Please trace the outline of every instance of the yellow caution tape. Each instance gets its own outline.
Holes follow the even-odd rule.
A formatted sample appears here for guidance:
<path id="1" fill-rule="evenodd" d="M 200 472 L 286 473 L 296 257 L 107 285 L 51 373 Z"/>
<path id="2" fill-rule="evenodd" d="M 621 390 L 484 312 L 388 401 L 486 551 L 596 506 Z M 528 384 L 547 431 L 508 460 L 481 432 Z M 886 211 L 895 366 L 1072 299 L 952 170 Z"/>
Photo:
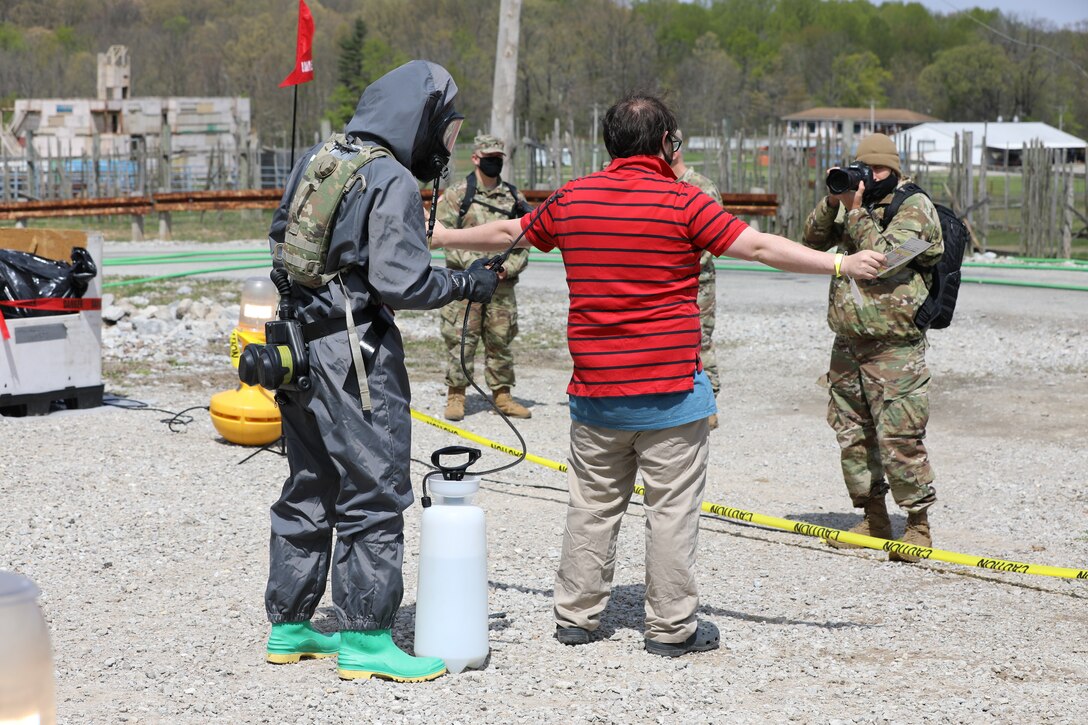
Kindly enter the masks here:
<path id="1" fill-rule="evenodd" d="M 778 529 L 802 535 L 832 540 L 871 549 L 905 554 L 923 559 L 940 561 L 985 569 L 1043 576 L 1088 580 L 1088 570 L 1026 563 L 981 557 L 927 547 L 914 546 L 901 541 L 887 540 L 797 521 L 774 517 L 704 501 L 701 505 L 701 510 L 712 515 Z M 412 409 L 412 417 L 420 421 L 488 447 L 515 456 L 521 456 L 521 450 L 500 444 Z M 567 465 L 527 453 L 525 459 L 564 473 Z M 633 491 L 641 496 L 645 496 L 645 487 L 636 484 Z"/>
<path id="2" fill-rule="evenodd" d="M 468 431 L 449 424 L 411 408 L 411 414 L 413 418 L 437 428 L 441 429 L 490 448 L 516 457 L 521 455 L 521 450 L 500 444 Z M 559 463 L 531 454 L 526 454 L 525 459 L 546 467 L 562 472 L 567 470 L 565 464 Z"/>
<path id="3" fill-rule="evenodd" d="M 265 333 L 262 331 L 247 331 L 236 327 L 232 331 L 229 340 L 229 344 L 230 356 L 232 364 L 236 369 L 239 365 L 239 361 L 241 353 L 245 346 L 252 343 L 265 344 Z"/>

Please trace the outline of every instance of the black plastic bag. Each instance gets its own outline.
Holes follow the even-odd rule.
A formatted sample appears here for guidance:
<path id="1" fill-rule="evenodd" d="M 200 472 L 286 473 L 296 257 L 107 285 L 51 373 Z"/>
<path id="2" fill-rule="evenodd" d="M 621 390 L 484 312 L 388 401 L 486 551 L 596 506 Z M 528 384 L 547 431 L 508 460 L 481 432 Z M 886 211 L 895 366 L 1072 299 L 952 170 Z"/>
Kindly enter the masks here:
<path id="1" fill-rule="evenodd" d="M 96 275 L 97 269 L 88 251 L 81 247 L 73 247 L 71 254 L 71 263 L 49 259 L 25 252 L 0 248 L 0 300 L 31 300 L 43 298 L 81 298 Z M 4 305 L 3 310 L 4 317 L 15 318 L 33 317 L 62 314 L 54 311 L 26 309 Z"/>

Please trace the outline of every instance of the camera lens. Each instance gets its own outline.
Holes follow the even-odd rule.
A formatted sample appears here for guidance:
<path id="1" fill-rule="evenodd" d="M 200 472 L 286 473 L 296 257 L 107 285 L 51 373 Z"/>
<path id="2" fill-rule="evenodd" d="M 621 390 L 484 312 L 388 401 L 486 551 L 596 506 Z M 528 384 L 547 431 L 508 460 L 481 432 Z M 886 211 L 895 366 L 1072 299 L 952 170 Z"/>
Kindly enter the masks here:
<path id="1" fill-rule="evenodd" d="M 847 170 L 839 168 L 828 171 L 826 181 L 827 188 L 833 194 L 841 194 L 851 189 L 851 176 Z"/>

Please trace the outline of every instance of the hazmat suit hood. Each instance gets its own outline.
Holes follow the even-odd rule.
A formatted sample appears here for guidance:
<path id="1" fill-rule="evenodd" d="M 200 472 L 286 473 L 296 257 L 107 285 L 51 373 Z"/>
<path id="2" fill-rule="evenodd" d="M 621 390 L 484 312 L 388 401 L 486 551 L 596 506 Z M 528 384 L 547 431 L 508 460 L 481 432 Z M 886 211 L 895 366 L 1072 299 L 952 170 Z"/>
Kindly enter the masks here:
<path id="1" fill-rule="evenodd" d="M 454 104 L 458 89 L 449 72 L 434 62 L 413 60 L 391 71 L 369 85 L 363 92 L 353 116 L 344 127 L 344 134 L 362 140 L 371 140 L 387 148 L 401 165 L 408 169 L 420 180 L 429 181 L 437 177 L 448 158 L 443 142 L 443 135 L 456 115 Z"/>

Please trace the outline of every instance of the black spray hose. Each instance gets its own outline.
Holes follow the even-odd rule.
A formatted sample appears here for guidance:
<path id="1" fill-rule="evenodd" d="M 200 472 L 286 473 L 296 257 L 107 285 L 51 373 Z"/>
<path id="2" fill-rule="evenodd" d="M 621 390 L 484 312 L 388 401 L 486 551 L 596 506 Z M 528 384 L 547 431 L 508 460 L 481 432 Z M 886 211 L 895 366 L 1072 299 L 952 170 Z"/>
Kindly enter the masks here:
<path id="1" fill-rule="evenodd" d="M 436 177 L 433 183 L 431 199 L 431 203 L 428 224 L 426 232 L 426 238 L 429 242 L 433 235 L 433 231 L 436 224 L 436 209 L 438 200 L 439 184 L 439 178 Z"/>
<path id="2" fill-rule="evenodd" d="M 269 275 L 280 296 L 279 301 L 279 310 L 278 315 L 280 320 L 285 320 L 290 319 L 295 315 L 290 301 L 291 289 L 291 284 L 288 273 L 285 268 L 276 266 L 272 269 Z"/>
<path id="3" fill-rule="evenodd" d="M 512 462 L 492 469 L 478 472 L 480 476 L 494 473 L 514 467 L 525 459 L 527 452 L 525 440 L 516 427 L 494 401 L 475 381 L 468 370 L 465 355 L 465 342 L 468 332 L 469 319 L 472 302 L 468 302 L 465 307 L 460 350 L 460 363 L 466 378 L 474 389 L 489 402 L 491 406 L 513 432 L 519 442 L 520 455 Z M 505 251 L 489 259 L 485 266 L 491 269 L 498 271 L 528 230 L 536 223 L 544 209 L 564 194 L 561 190 L 557 190 L 534 211 L 530 221 L 521 232 L 510 244 Z M 435 203 L 432 198 L 431 230 L 433 231 Z"/>
<path id="4" fill-rule="evenodd" d="M 561 197 L 565 193 L 561 190 L 557 190 L 550 196 L 538 207 L 534 211 L 529 223 L 524 228 L 521 232 L 509 245 L 506 250 L 488 260 L 486 266 L 491 269 L 497 270 L 507 260 L 509 256 L 523 238 L 528 230 L 537 222 L 544 210 Z"/>

